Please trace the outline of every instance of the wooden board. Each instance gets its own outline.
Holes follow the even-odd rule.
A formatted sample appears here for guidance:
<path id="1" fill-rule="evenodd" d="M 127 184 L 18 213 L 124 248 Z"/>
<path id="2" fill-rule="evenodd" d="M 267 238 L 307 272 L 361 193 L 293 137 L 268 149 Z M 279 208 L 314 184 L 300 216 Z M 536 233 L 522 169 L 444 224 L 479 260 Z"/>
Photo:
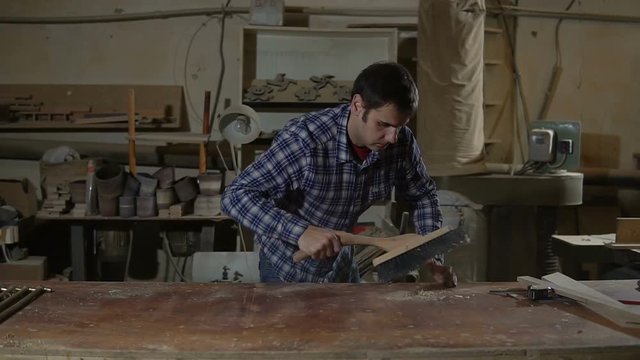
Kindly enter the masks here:
<path id="1" fill-rule="evenodd" d="M 640 352 L 640 330 L 621 328 L 570 299 L 536 302 L 489 294 L 490 289 L 519 287 L 516 283 L 466 284 L 454 289 L 440 290 L 424 284 L 250 284 L 118 283 L 48 282 L 55 292 L 46 294 L 0 325 L 0 358 L 32 358 L 46 355 L 48 359 L 160 358 L 239 359 L 413 359 L 436 358 L 475 359 L 482 358 L 535 359 L 631 359 Z"/>
<path id="2" fill-rule="evenodd" d="M 636 244 L 640 243 L 640 218 L 617 218 L 616 237 L 615 244 Z"/>

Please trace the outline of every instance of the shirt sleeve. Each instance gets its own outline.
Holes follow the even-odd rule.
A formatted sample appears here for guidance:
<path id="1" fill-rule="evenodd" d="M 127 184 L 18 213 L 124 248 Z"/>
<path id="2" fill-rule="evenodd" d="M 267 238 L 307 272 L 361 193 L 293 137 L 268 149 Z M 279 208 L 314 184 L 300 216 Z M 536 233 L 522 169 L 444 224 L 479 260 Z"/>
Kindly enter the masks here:
<path id="1" fill-rule="evenodd" d="M 222 211 L 242 225 L 267 238 L 276 238 L 297 246 L 297 241 L 310 224 L 300 217 L 282 210 L 276 206 L 277 199 L 281 198 L 303 179 L 307 158 L 305 154 L 306 148 L 298 137 L 286 131 L 281 131 L 276 137 L 269 149 L 260 156 L 255 161 L 239 174 L 225 190 L 222 196 L 221 203 Z"/>
<path id="2" fill-rule="evenodd" d="M 435 182 L 428 174 L 427 169 L 423 161 L 420 149 L 413 135 L 409 135 L 406 149 L 408 152 L 401 163 L 401 170 L 397 173 L 400 175 L 397 181 L 396 191 L 398 191 L 397 195 L 407 201 L 412 210 L 413 220 L 418 234 L 424 235 L 439 229 L 442 225 L 442 215 L 439 204 Z"/>

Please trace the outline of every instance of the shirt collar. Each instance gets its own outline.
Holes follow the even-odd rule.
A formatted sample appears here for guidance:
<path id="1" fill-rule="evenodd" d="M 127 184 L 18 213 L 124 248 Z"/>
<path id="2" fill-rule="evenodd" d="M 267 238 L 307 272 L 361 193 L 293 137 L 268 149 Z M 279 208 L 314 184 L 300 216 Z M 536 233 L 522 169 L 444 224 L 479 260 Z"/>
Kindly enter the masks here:
<path id="1" fill-rule="evenodd" d="M 350 113 L 350 104 L 342 104 L 338 112 L 337 126 L 336 143 L 336 150 L 337 158 L 338 162 L 345 162 L 354 161 L 353 155 L 351 154 L 347 131 L 347 125 Z"/>
<path id="2" fill-rule="evenodd" d="M 336 142 L 336 147 L 337 161 L 342 163 L 347 162 L 357 162 L 351 150 L 351 145 L 348 138 L 347 127 L 350 114 L 350 104 L 343 104 L 338 111 Z M 372 151 L 367 158 L 362 162 L 361 166 L 366 166 L 378 160 L 380 155 L 377 151 Z"/>

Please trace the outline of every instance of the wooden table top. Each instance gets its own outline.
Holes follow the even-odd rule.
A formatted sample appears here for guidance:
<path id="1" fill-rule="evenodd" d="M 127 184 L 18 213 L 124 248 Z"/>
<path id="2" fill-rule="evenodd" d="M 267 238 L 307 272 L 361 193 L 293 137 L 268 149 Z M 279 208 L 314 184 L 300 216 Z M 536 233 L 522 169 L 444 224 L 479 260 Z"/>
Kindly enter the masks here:
<path id="1" fill-rule="evenodd" d="M 50 359 L 137 358 L 270 359 L 421 358 L 437 356 L 459 359 L 503 356 L 508 359 L 549 358 L 631 359 L 640 354 L 640 328 L 622 328 L 569 299 L 558 299 L 533 302 L 528 299 L 488 294 L 491 289 L 522 287 L 515 283 L 463 284 L 454 289 L 442 290 L 426 284 L 219 284 L 150 283 L 46 282 L 55 292 L 45 294 L 0 325 L 0 358 L 32 358 L 37 355 Z M 635 291 L 635 281 L 627 280 L 601 287 L 619 296 L 640 298 L 640 292 Z"/>

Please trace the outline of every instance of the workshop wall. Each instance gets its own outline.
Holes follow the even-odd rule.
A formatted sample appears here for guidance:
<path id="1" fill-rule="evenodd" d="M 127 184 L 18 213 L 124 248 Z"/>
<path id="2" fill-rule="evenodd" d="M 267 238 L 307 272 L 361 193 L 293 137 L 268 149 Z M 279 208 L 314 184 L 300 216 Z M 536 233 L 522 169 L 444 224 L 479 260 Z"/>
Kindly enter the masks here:
<path id="1" fill-rule="evenodd" d="M 0 23 L 0 48 L 6 56 L 0 57 L 0 84 L 104 84 L 183 85 L 188 118 L 186 130 L 200 133 L 202 126 L 203 95 L 205 90 L 211 90 L 214 99 L 221 63 L 218 51 L 221 32 L 220 16 L 188 16 L 171 18 L 124 22 L 68 24 L 22 24 Z M 70 0 L 51 1 L 3 1 L 0 5 L 0 12 L 5 18 L 20 17 L 37 18 L 99 17 L 120 14 L 134 14 L 195 9 L 218 9 L 225 1 L 200 0 L 196 1 L 106 1 L 94 2 Z M 12 154 L 1 158 L 34 159 L 34 154 L 15 156 L 16 151 L 6 150 L 11 146 L 24 146 L 24 140 L 48 144 L 73 143 L 121 144 L 125 152 L 127 141 L 124 132 L 63 132 L 20 131 L 0 133 L 0 151 Z M 223 46 L 226 67 L 220 97 L 219 113 L 225 100 L 237 104 L 240 84 L 239 74 L 241 49 L 239 43 L 242 27 L 248 23 L 248 13 L 241 13 L 227 18 Z M 287 1 L 286 6 L 322 8 L 347 8 L 356 12 L 380 9 L 417 9 L 417 0 L 396 1 L 392 6 L 381 0 L 370 1 L 360 0 L 350 2 L 297 0 Z M 280 128 L 289 117 L 272 118 L 263 122 L 263 130 L 268 131 Z M 12 172 L 12 160 L 2 160 L 1 177 Z M 320 23 L 314 26 L 327 27 L 337 16 L 326 16 L 328 22 L 323 24 L 323 16 L 310 15 Z M 231 0 L 229 7 L 248 8 L 249 0 Z M 381 17 L 362 17 L 361 21 L 375 23 Z M 215 128 L 212 135 L 213 140 L 221 139 Z M 23 169 L 25 164 L 16 164 Z M 33 153 L 34 149 L 23 149 Z"/>
<path id="2" fill-rule="evenodd" d="M 581 121 L 583 133 L 594 134 L 592 142 L 601 142 L 603 146 L 596 150 L 604 153 L 599 163 L 587 164 L 591 166 L 626 169 L 635 169 L 633 154 L 640 152 L 640 123 L 637 118 L 640 113 L 640 84 L 637 80 L 640 74 L 640 3 L 633 0 L 582 0 L 573 2 L 569 12 L 614 15 L 621 17 L 634 17 L 636 22 L 624 22 L 564 19 L 560 25 L 558 33 L 558 52 L 556 52 L 556 39 L 555 32 L 558 18 L 518 17 L 517 46 L 517 59 L 532 120 L 537 120 L 552 76 L 552 71 L 558 57 L 563 70 L 546 118 L 550 120 Z M 518 6 L 553 11 L 564 11 L 571 1 L 540 0 L 521 0 Z M 613 137 L 619 140 L 619 149 L 605 144 L 604 137 Z M 619 158 L 606 156 L 618 150 Z"/>

